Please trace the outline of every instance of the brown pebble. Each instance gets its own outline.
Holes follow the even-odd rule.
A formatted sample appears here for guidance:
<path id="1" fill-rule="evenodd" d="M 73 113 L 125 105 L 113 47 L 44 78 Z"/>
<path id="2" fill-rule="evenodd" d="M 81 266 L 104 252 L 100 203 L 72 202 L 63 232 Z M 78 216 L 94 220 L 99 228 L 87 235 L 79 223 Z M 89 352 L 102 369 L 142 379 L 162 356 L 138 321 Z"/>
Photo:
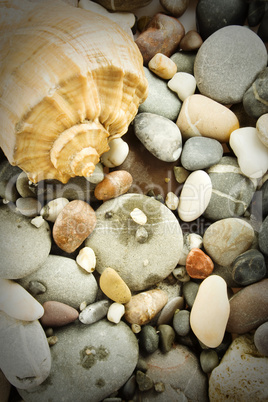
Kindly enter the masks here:
<path id="1" fill-rule="evenodd" d="M 198 32 L 194 30 L 191 30 L 187 32 L 180 42 L 180 49 L 184 51 L 193 51 L 199 49 L 203 42 L 202 38 L 201 37 Z"/>
<path id="2" fill-rule="evenodd" d="M 43 303 L 44 315 L 40 319 L 42 326 L 47 327 L 60 327 L 68 324 L 74 322 L 78 318 L 79 314 L 77 310 L 70 306 L 66 304 L 56 301 L 48 301 Z"/>
<path id="3" fill-rule="evenodd" d="M 127 192 L 131 186 L 133 181 L 131 174 L 124 170 L 118 170 L 107 174 L 103 180 L 95 186 L 94 194 L 97 199 L 105 201 L 119 196 Z"/>
<path id="4" fill-rule="evenodd" d="M 189 1 L 191 0 L 160 0 L 160 3 L 163 7 L 166 10 L 173 16 L 177 18 L 178 17 L 182 16 L 188 7 L 189 5 Z"/>
<path id="5" fill-rule="evenodd" d="M 95 212 L 91 206 L 87 203 L 81 200 L 73 200 L 66 205 L 62 210 L 58 216 L 54 224 L 53 229 L 53 238 L 58 247 L 67 252 L 71 253 L 77 249 L 89 235 L 95 227 L 96 223 L 96 217 Z"/>
<path id="6" fill-rule="evenodd" d="M 214 264 L 210 257 L 201 250 L 202 249 L 196 248 L 192 248 L 188 254 L 186 260 L 186 269 L 189 276 L 193 278 L 200 279 L 204 279 L 209 276 L 212 272 L 214 268 Z"/>

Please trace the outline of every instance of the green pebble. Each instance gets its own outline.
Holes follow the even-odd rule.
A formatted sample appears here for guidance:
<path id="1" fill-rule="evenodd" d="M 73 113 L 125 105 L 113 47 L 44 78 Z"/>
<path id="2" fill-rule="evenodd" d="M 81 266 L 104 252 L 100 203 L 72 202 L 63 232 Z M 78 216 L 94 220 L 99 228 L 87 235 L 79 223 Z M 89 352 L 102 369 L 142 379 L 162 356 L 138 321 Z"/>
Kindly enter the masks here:
<path id="1" fill-rule="evenodd" d="M 200 362 L 202 370 L 206 373 L 210 373 L 214 368 L 218 366 L 219 362 L 219 358 L 216 352 L 217 351 L 215 351 L 211 349 L 205 349 L 201 352 L 200 357 Z"/>
<path id="2" fill-rule="evenodd" d="M 172 348 L 175 337 L 175 332 L 171 325 L 164 324 L 160 324 L 157 329 L 159 332 L 160 344 L 160 348 L 162 352 L 162 353 L 166 353 L 170 351 Z"/>

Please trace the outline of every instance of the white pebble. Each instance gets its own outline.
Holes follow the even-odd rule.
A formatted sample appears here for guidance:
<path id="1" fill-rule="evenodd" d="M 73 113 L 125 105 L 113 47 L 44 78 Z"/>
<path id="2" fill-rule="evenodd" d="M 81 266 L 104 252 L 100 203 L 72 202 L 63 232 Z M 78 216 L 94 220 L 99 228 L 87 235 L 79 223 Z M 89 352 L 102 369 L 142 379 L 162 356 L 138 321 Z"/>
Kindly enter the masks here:
<path id="1" fill-rule="evenodd" d="M 95 253 L 93 249 L 89 247 L 85 247 L 80 250 L 78 256 L 77 254 L 76 260 L 77 264 L 88 272 L 90 273 L 94 271 L 96 266 L 96 258 Z"/>
<path id="2" fill-rule="evenodd" d="M 97 184 L 103 180 L 104 178 L 104 172 L 103 165 L 100 163 L 98 163 L 95 167 L 94 171 L 93 172 L 90 176 L 86 177 L 86 178 L 89 182 L 93 184 Z"/>
<path id="3" fill-rule="evenodd" d="M 179 198 L 177 197 L 175 193 L 171 192 L 168 192 L 165 199 L 165 203 L 168 208 L 172 210 L 176 210 L 178 207 L 179 202 Z"/>
<path id="4" fill-rule="evenodd" d="M 35 227 L 39 228 L 43 225 L 45 221 L 42 216 L 37 216 L 31 220 L 31 225 L 32 223 Z"/>
<path id="5" fill-rule="evenodd" d="M 203 244 L 203 240 L 201 236 L 195 233 L 188 233 L 184 235 L 184 240 L 183 249 L 181 253 L 180 258 L 178 262 L 181 265 L 186 265 L 186 260 L 187 256 L 192 248 L 197 248 L 201 249 Z"/>
<path id="6" fill-rule="evenodd" d="M 178 280 L 181 282 L 187 282 L 191 279 L 186 270 L 186 267 L 184 266 L 177 266 L 173 271 L 173 276 Z"/>
<path id="7" fill-rule="evenodd" d="M 153 58 L 149 61 L 148 65 L 149 69 L 154 73 L 161 78 L 166 79 L 170 79 L 174 76 L 177 71 L 177 65 L 174 63 L 175 62 L 165 55 L 161 53 L 158 53 L 153 56 Z"/>
<path id="8" fill-rule="evenodd" d="M 144 213 L 144 212 L 139 209 L 139 208 L 135 208 L 131 211 L 130 215 L 134 222 L 138 223 L 136 224 L 144 225 L 147 221 L 147 217 Z"/>
<path id="9" fill-rule="evenodd" d="M 191 74 L 184 72 L 179 72 L 174 75 L 170 81 L 168 81 L 168 86 L 172 91 L 176 92 L 179 98 L 183 101 L 189 96 L 194 94 L 196 89 L 196 82 L 195 77 Z"/>
<path id="10" fill-rule="evenodd" d="M 102 155 L 101 160 L 104 165 L 105 166 L 111 168 L 119 166 L 123 163 L 128 155 L 129 151 L 129 147 L 127 143 L 121 138 L 117 138 L 112 140 L 109 142 L 110 149 Z"/>
<path id="11" fill-rule="evenodd" d="M 79 307 L 80 311 L 82 311 L 87 307 L 87 303 L 88 302 L 85 301 L 81 302 Z"/>
<path id="12" fill-rule="evenodd" d="M 123 304 L 117 303 L 116 302 L 111 304 L 108 310 L 107 317 L 108 320 L 113 323 L 118 324 L 120 321 L 125 312 L 125 308 Z"/>
<path id="13" fill-rule="evenodd" d="M 41 209 L 40 214 L 44 219 L 53 222 L 55 222 L 57 217 L 64 207 L 69 203 L 69 199 L 62 197 L 60 197 L 50 201 Z"/>

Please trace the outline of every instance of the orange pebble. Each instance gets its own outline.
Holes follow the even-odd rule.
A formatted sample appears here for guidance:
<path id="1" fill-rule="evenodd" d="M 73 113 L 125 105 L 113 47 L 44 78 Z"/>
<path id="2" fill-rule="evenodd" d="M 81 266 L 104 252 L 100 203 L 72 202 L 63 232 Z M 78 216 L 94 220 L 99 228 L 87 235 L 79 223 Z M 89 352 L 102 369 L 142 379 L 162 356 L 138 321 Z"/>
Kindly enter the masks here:
<path id="1" fill-rule="evenodd" d="M 198 279 L 204 279 L 209 276 L 212 272 L 214 268 L 214 264 L 210 257 L 201 250 L 202 249 L 196 248 L 192 248 L 186 258 L 186 270 L 190 277 Z"/>
<path id="2" fill-rule="evenodd" d="M 94 194 L 97 199 L 105 201 L 119 196 L 127 192 L 131 186 L 133 181 L 131 174 L 124 170 L 118 170 L 107 174 L 103 180 L 95 186 Z"/>

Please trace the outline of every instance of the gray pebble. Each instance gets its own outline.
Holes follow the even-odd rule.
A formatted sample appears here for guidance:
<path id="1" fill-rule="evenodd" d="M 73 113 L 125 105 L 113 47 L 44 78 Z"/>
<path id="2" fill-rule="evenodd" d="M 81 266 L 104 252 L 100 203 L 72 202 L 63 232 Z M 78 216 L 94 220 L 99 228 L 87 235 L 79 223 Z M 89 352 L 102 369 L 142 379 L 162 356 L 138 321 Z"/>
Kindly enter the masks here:
<path id="1" fill-rule="evenodd" d="M 172 320 L 175 312 L 178 308 L 179 309 L 183 308 L 184 304 L 184 298 L 180 296 L 177 296 L 168 301 L 166 305 L 163 308 L 160 313 L 157 320 L 157 325 L 165 324 L 169 324 Z"/>
<path id="2" fill-rule="evenodd" d="M 162 352 L 162 353 L 166 353 L 170 351 L 172 349 L 175 338 L 175 332 L 172 326 L 171 325 L 163 324 L 162 324 L 157 327 L 157 331 L 159 331 L 159 338 L 160 348 Z"/>
<path id="3" fill-rule="evenodd" d="M 79 320 L 84 324 L 92 324 L 100 320 L 106 316 L 108 311 L 109 307 L 110 304 L 108 300 L 103 300 L 95 302 L 89 305 L 84 309 L 82 311 L 79 315 Z"/>
<path id="4" fill-rule="evenodd" d="M 194 64 L 196 56 L 196 52 L 186 52 L 180 51 L 182 52 L 177 52 L 175 53 L 170 57 L 173 62 L 177 65 L 177 72 L 185 72 L 194 75 Z"/>
<path id="5" fill-rule="evenodd" d="M 177 312 L 176 312 L 173 319 L 173 327 L 177 335 L 178 334 L 180 336 L 185 336 L 189 334 L 190 332 L 190 312 L 187 310 L 181 310 Z"/>
<path id="6" fill-rule="evenodd" d="M 41 282 L 37 281 L 30 281 L 29 283 L 28 290 L 34 297 L 39 294 L 45 293 L 46 292 L 46 288 Z"/>
<path id="7" fill-rule="evenodd" d="M 146 325 L 144 326 L 143 326 L 139 334 L 139 343 L 141 350 L 145 352 L 146 353 L 153 353 L 158 347 L 159 341 L 159 337 L 154 327 L 150 325 Z"/>
<path id="8" fill-rule="evenodd" d="M 141 371 L 138 370 L 136 373 L 136 381 L 138 385 L 140 391 L 147 391 L 153 388 L 153 382 L 150 377 Z"/>
<path id="9" fill-rule="evenodd" d="M 21 197 L 34 197 L 36 194 L 36 187 L 34 186 L 30 186 L 29 181 L 29 179 L 26 173 L 23 170 L 18 176 L 16 182 L 16 186 L 17 190 Z"/>
<path id="10" fill-rule="evenodd" d="M 205 349 L 207 350 L 203 350 L 200 355 L 200 362 L 202 370 L 206 373 L 210 373 L 219 363 L 219 358 L 217 354 L 214 350 L 210 349 Z"/>
<path id="11" fill-rule="evenodd" d="M 42 206 L 40 202 L 36 199 L 32 197 L 27 197 L 25 198 L 21 197 L 16 200 L 16 206 L 19 212 L 23 215 L 29 218 L 32 218 L 36 216 L 40 213 Z"/>
<path id="12" fill-rule="evenodd" d="M 268 321 L 259 326 L 255 332 L 254 337 L 254 342 L 256 347 L 261 354 L 268 357 Z"/>
<path id="13" fill-rule="evenodd" d="M 183 284 L 183 295 L 185 299 L 187 305 L 191 308 L 192 308 L 195 298 L 199 288 L 199 286 L 196 282 L 190 281 Z"/>
<path id="14" fill-rule="evenodd" d="M 145 243 L 147 240 L 149 235 L 146 229 L 142 226 L 140 227 L 138 227 L 136 231 L 136 234 L 135 234 L 137 242 L 141 243 Z"/>
<path id="15" fill-rule="evenodd" d="M 184 168 L 188 170 L 192 171 L 200 169 L 205 169 L 219 162 L 222 157 L 223 153 L 223 149 L 221 143 L 215 139 L 203 137 L 192 137 L 187 140 L 184 145 L 181 156 L 181 163 Z"/>
<path id="16" fill-rule="evenodd" d="M 268 112 L 268 69 L 267 67 L 258 74 L 252 85 L 248 88 L 243 97 L 243 105 L 244 109 L 248 115 L 253 117 L 257 119 L 262 115 Z"/>

